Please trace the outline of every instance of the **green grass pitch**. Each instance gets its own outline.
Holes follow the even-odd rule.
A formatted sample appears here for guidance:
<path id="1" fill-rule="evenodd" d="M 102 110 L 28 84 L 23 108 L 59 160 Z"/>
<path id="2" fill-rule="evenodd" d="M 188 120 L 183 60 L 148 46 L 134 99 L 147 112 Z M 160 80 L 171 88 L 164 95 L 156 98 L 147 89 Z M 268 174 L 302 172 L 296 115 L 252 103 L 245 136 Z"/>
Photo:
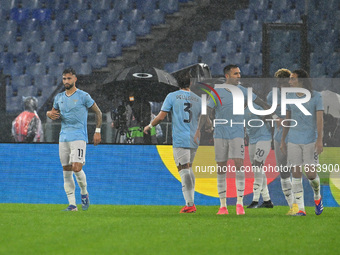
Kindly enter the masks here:
<path id="1" fill-rule="evenodd" d="M 0 204 L 0 254 L 171 254 L 275 254 L 339 254 L 339 235 L 340 223 L 339 218 L 340 208 L 326 208 L 321 216 L 316 216 L 312 207 L 306 208 L 307 216 L 303 217 L 286 216 L 289 207 L 277 206 L 272 209 L 246 209 L 246 215 L 237 216 L 235 212 L 235 206 L 229 206 L 229 215 L 216 215 L 219 206 L 197 206 L 197 212 L 192 214 L 179 214 L 180 206 L 128 206 L 106 205 L 91 205 L 88 211 L 68 212 L 61 211 L 66 205 L 6 204 Z"/>

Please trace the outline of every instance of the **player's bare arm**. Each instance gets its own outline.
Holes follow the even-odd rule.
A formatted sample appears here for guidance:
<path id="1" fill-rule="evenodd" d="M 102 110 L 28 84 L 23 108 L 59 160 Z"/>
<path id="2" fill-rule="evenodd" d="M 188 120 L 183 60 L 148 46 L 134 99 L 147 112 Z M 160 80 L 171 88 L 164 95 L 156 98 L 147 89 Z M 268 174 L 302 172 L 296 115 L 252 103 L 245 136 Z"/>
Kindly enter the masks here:
<path id="1" fill-rule="evenodd" d="M 101 135 L 100 131 L 102 123 L 102 113 L 100 109 L 99 108 L 95 102 L 91 107 L 90 109 L 95 113 L 96 126 L 96 130 L 93 137 L 93 141 L 95 146 L 99 144 L 101 141 Z"/>
<path id="2" fill-rule="evenodd" d="M 157 125 L 163 121 L 166 117 L 168 113 L 164 111 L 160 111 L 158 115 L 150 122 L 150 124 L 144 127 L 144 131 L 142 131 L 146 134 L 148 134 L 148 133 L 151 129 L 153 127 Z"/>
<path id="3" fill-rule="evenodd" d="M 317 132 L 317 138 L 315 146 L 315 150 L 317 154 L 321 154 L 323 151 L 323 111 L 317 111 L 316 114 Z"/>
<path id="4" fill-rule="evenodd" d="M 54 108 L 53 107 L 51 111 L 47 111 L 46 116 L 53 120 L 56 120 L 60 118 L 60 114 L 59 110 L 58 110 Z"/>

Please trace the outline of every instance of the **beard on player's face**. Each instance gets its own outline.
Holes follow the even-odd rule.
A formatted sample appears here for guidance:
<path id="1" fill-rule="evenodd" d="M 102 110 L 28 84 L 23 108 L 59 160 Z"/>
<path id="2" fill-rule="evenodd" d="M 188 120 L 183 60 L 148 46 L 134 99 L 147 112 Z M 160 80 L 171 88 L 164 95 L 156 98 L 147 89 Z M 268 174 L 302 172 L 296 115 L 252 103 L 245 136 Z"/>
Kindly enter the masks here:
<path id="1" fill-rule="evenodd" d="M 69 90 L 70 89 L 74 87 L 75 83 L 70 83 L 72 84 L 66 83 L 65 84 L 65 89 Z"/>

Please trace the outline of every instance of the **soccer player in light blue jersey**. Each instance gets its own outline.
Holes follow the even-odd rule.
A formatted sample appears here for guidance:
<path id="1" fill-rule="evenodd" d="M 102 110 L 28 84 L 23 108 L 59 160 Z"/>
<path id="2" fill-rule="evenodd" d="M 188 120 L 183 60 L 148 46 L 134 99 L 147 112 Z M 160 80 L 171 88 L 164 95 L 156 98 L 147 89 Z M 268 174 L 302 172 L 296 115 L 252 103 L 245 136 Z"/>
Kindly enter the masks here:
<path id="1" fill-rule="evenodd" d="M 217 185 L 220 202 L 220 207 L 217 215 L 224 215 L 229 214 L 227 207 L 227 197 L 226 193 L 227 189 L 226 180 L 227 159 L 233 160 L 236 168 L 236 179 L 235 177 L 237 195 L 236 210 L 237 215 L 241 215 L 245 214 L 243 206 L 243 200 L 245 185 L 245 172 L 240 170 L 243 166 L 244 156 L 244 115 L 233 115 L 233 96 L 232 92 L 224 88 L 216 88 L 216 92 L 221 98 L 222 104 L 218 103 L 216 105 L 214 101 L 218 102 L 217 95 L 213 94 L 215 100 L 209 99 L 207 110 L 208 114 L 201 116 L 198 128 L 195 135 L 195 139 L 200 137 L 200 131 L 204 123 L 206 124 L 207 116 L 211 116 L 213 109 L 215 109 L 215 119 L 226 119 L 229 123 L 216 125 L 214 131 L 214 136 L 215 158 L 218 166 L 217 177 Z M 237 86 L 243 93 L 244 97 L 244 107 L 247 104 L 248 90 L 244 87 L 240 85 L 241 72 L 238 66 L 233 64 L 225 66 L 224 71 L 227 85 Z M 251 96 L 253 101 L 264 109 L 269 109 L 269 106 L 262 100 L 253 93 Z M 277 116 L 272 118 L 277 118 Z"/>
<path id="2" fill-rule="evenodd" d="M 168 94 L 158 115 L 153 119 L 149 125 L 144 128 L 144 133 L 148 133 L 151 129 L 153 127 L 157 125 L 164 120 L 168 113 L 171 113 L 172 119 L 172 128 L 173 150 L 174 159 L 180 175 L 182 184 L 182 190 L 186 205 L 181 209 L 180 213 L 191 213 L 196 211 L 196 207 L 194 203 L 195 181 L 195 177 L 192 169 L 192 165 L 198 146 L 194 141 L 194 135 L 196 131 L 199 117 L 201 113 L 201 98 L 192 92 L 190 90 L 190 74 L 189 72 L 185 74 L 186 83 L 180 84 L 180 90 Z"/>
<path id="3" fill-rule="evenodd" d="M 296 203 L 292 192 L 292 188 L 291 173 L 290 168 L 287 167 L 287 155 L 280 150 L 280 147 L 283 129 L 281 125 L 279 126 L 275 125 L 274 128 L 273 141 L 274 139 L 274 149 L 276 161 L 276 165 L 279 167 L 280 171 L 281 187 L 286 200 L 290 208 L 287 215 L 292 215 L 298 213 L 298 207 Z M 277 80 L 278 90 L 278 103 L 277 108 L 275 112 L 282 120 L 286 117 L 281 115 L 281 87 L 290 87 L 289 80 L 291 73 L 291 71 L 285 68 L 281 68 L 276 72 L 274 76 Z M 270 91 L 267 96 L 267 103 L 272 106 L 273 93 L 274 92 Z"/>
<path id="4" fill-rule="evenodd" d="M 262 118 L 250 112 L 248 106 L 245 110 L 246 129 L 249 139 L 249 155 L 251 163 L 253 167 L 254 174 L 253 193 L 253 199 L 251 204 L 246 208 L 273 208 L 273 204 L 271 201 L 267 184 L 267 179 L 262 167 L 271 149 L 271 135 L 269 123 L 262 120 Z M 264 201 L 260 206 L 258 203 L 261 193 Z M 254 103 L 254 108 L 258 110 L 263 110 L 263 108 L 255 104 Z"/>
<path id="5" fill-rule="evenodd" d="M 323 210 L 323 205 L 320 193 L 320 180 L 315 167 L 318 163 L 318 156 L 323 150 L 323 144 L 322 140 L 323 134 L 323 103 L 321 94 L 319 92 L 312 90 L 312 86 L 306 71 L 300 69 L 293 71 L 290 77 L 290 83 L 291 87 L 301 87 L 309 90 L 311 94 L 311 98 L 308 102 L 303 104 L 306 109 L 312 114 L 310 115 L 306 115 L 295 105 L 287 105 L 288 110 L 286 118 L 294 120 L 297 124 L 291 127 L 285 127 L 282 134 L 281 147 L 282 151 L 288 153 L 288 164 L 293 166 L 292 175 L 292 188 L 294 196 L 300 210 L 294 216 L 306 216 L 304 204 L 304 198 L 302 180 L 302 167 L 303 165 L 307 177 L 314 192 L 315 210 L 316 215 L 320 215 Z M 289 99 L 298 99 L 306 96 L 302 93 L 294 93 L 289 95 Z M 288 142 L 288 147 L 287 149 L 285 139 L 288 132 L 289 128 Z"/>
<path id="6" fill-rule="evenodd" d="M 93 139 L 94 145 L 98 145 L 101 140 L 101 136 L 100 132 L 102 120 L 102 114 L 97 105 L 88 93 L 85 92 L 76 88 L 75 84 L 77 80 L 76 74 L 74 70 L 70 68 L 63 70 L 63 83 L 65 87 L 65 92 L 60 93 L 55 97 L 52 110 L 47 112 L 46 115 L 53 120 L 61 119 L 61 129 L 59 139 L 59 155 L 61 163 L 63 167 L 64 187 L 68 199 L 69 205 L 64 211 L 77 211 L 75 195 L 75 183 L 73 177 L 73 172 L 75 176 L 81 191 L 82 210 L 87 210 L 90 204 L 87 186 L 86 176 L 82 168 L 85 163 L 86 148 L 86 144 L 88 141 L 87 126 L 88 108 L 95 112 L 96 120 L 96 128 Z"/>

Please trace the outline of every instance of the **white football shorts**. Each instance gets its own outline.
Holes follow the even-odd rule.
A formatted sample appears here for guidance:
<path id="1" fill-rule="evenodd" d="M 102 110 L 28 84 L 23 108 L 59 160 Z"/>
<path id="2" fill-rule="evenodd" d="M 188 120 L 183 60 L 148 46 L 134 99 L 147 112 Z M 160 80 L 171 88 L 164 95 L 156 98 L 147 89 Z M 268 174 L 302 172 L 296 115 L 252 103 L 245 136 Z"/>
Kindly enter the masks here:
<path id="1" fill-rule="evenodd" d="M 215 138 L 214 140 L 215 158 L 216 162 L 224 162 L 228 160 L 229 159 L 235 159 L 239 158 L 244 159 L 244 139 L 242 138 L 226 139 Z"/>
<path id="2" fill-rule="evenodd" d="M 59 142 L 59 153 L 60 161 L 63 167 L 64 166 L 71 165 L 76 162 L 81 163 L 85 165 L 86 146 L 86 142 L 82 140 L 76 140 L 78 141 L 66 142 Z"/>

